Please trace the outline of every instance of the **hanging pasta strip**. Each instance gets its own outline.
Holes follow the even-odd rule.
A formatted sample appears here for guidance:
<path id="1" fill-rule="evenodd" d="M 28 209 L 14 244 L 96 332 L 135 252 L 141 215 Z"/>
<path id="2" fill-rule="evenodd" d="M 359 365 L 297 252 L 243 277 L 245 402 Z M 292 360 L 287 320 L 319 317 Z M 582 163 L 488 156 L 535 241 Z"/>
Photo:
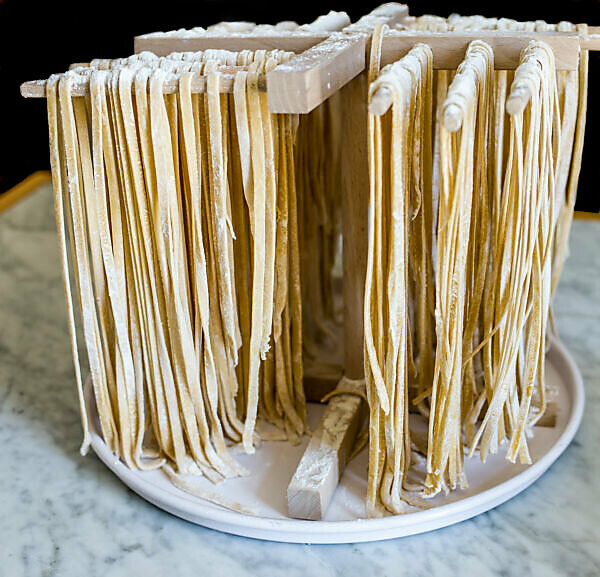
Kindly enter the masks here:
<path id="1" fill-rule="evenodd" d="M 217 264 L 219 299 L 225 340 L 232 362 L 237 365 L 237 352 L 239 348 L 239 326 L 237 316 L 237 308 L 233 297 L 235 283 L 232 263 L 230 259 L 230 246 L 235 236 L 228 205 L 227 174 L 225 152 L 223 141 L 221 105 L 221 96 L 218 90 L 220 76 L 211 64 L 207 69 L 207 103 L 209 130 L 208 135 L 210 162 L 210 186 L 212 198 L 212 233 L 215 237 L 216 241 L 214 245 Z"/>
<path id="2" fill-rule="evenodd" d="M 475 41 L 469 45 L 464 61 L 460 65 L 449 89 L 444 108 L 455 106 L 462 112 L 462 125 L 457 135 L 450 133 L 442 122 L 440 129 L 440 184 L 439 217 L 437 229 L 436 288 L 436 332 L 437 338 L 435 370 L 430 412 L 427 469 L 424 496 L 431 497 L 440 492 L 467 485 L 463 470 L 461 400 L 463 331 L 466 311 L 466 267 L 469 251 L 473 189 L 473 171 L 475 136 L 479 107 L 487 104 L 481 100 L 483 84 L 489 79 L 489 71 L 493 66 L 493 52 L 485 42 Z"/>
<path id="3" fill-rule="evenodd" d="M 274 117 L 274 121 L 280 123 L 276 145 L 279 149 L 277 175 L 278 181 L 276 215 L 276 226 L 275 283 L 273 321 L 273 342 L 275 346 L 275 384 L 278 398 L 281 403 L 286 423 L 286 428 L 291 440 L 302 435 L 304 431 L 304 422 L 297 412 L 294 402 L 294 390 L 292 382 L 290 341 L 289 336 L 290 327 L 289 323 L 288 304 L 289 297 L 288 246 L 289 197 L 287 168 L 288 164 L 285 141 L 285 116 Z"/>
<path id="4" fill-rule="evenodd" d="M 92 116 L 92 145 L 94 157 L 95 202 L 97 211 L 99 237 L 111 311 L 114 322 L 116 383 L 122 455 L 129 467 L 132 462 L 132 442 L 135 438 L 136 421 L 135 380 L 135 372 L 131 344 L 129 339 L 128 318 L 123 249 L 123 234 L 121 225 L 120 186 L 115 154 L 117 154 L 112 131 L 115 123 L 109 121 L 110 106 L 107 96 L 107 87 L 110 91 L 110 73 L 95 77 L 94 88 L 90 85 L 90 92 L 94 101 L 92 111 L 97 113 L 95 126 Z"/>
<path id="5" fill-rule="evenodd" d="M 217 420 L 218 398 L 218 390 L 210 327 L 209 293 L 202 225 L 201 209 L 202 203 L 202 165 L 200 139 L 198 132 L 200 126 L 197 121 L 198 105 L 194 106 L 194 98 L 191 92 L 192 73 L 190 72 L 181 76 L 179 87 L 179 96 L 184 148 L 183 155 L 186 161 L 187 175 L 186 181 L 189 187 L 189 211 L 191 235 L 191 268 L 193 277 L 192 282 L 196 322 L 200 324 L 202 341 L 202 350 L 196 345 L 196 357 L 204 361 L 207 377 L 206 400 L 213 420 Z"/>
<path id="6" fill-rule="evenodd" d="M 382 162 L 383 158 L 382 125 L 381 120 L 369 114 L 368 118 L 369 140 L 369 165 L 370 187 L 368 219 L 368 244 L 364 307 L 365 373 L 365 381 L 369 410 L 369 454 L 366 511 L 369 517 L 382 516 L 385 510 L 381 501 L 380 490 L 386 454 L 383 422 L 384 416 L 389 410 L 389 401 L 380 363 L 381 356 L 382 310 L 377 271 L 386 265 L 380 246 L 383 172 Z M 379 75 L 381 52 L 381 45 L 384 28 L 376 29 L 373 37 L 369 67 L 369 91 Z"/>
<path id="7" fill-rule="evenodd" d="M 369 483 L 367 494 L 367 510 L 369 515 L 380 515 L 383 507 L 396 514 L 405 511 L 407 497 L 404 491 L 413 489 L 406 479 L 411 460 L 410 436 L 408 418 L 408 372 L 411 365 L 408 268 L 410 244 L 411 206 L 421 201 L 421 168 L 432 151 L 422 142 L 417 149 L 419 158 L 411 163 L 408 152 L 415 138 L 423 136 L 422 128 L 427 124 L 425 117 L 431 118 L 431 101 L 423 97 L 431 90 L 433 59 L 431 51 L 426 45 L 417 45 L 401 60 L 385 68 L 370 86 L 370 95 L 383 86 L 393 94 L 392 117 L 369 116 L 369 155 L 371 170 L 371 185 L 367 283 L 365 291 L 365 370 L 370 411 L 370 436 Z M 382 391 L 389 401 L 388 410 L 384 409 L 375 376 L 378 371 L 381 378 Z M 378 64 L 372 60 L 370 68 L 371 75 L 376 74 Z M 376 48 L 377 33 L 372 42 Z M 389 213 L 392 219 L 383 216 Z"/>
<path id="8" fill-rule="evenodd" d="M 78 150 L 76 143 L 75 121 L 73 113 L 71 90 L 72 75 L 66 74 L 59 81 L 59 100 L 62 125 L 62 135 L 64 146 L 66 175 L 68 180 L 68 193 L 67 208 L 72 214 L 69 224 L 72 240 L 73 262 L 79 293 L 84 331 L 90 366 L 96 396 L 99 401 L 99 412 L 102 419 L 109 420 L 110 424 L 103 424 L 102 431 L 108 433 L 108 438 L 112 440 L 112 449 L 119 455 L 127 459 L 127 455 L 122 455 L 123 448 L 121 443 L 122 429 L 117 429 L 116 423 L 120 416 L 113 419 L 114 406 L 106 396 L 107 390 L 107 381 L 98 326 L 93 292 L 91 284 L 90 266 L 83 211 L 79 171 Z M 100 267 L 102 263 L 94 263 Z"/>
<path id="9" fill-rule="evenodd" d="M 433 197 L 432 193 L 433 141 L 433 70 L 427 67 L 425 71 L 427 75 L 417 86 L 416 106 L 419 107 L 415 116 L 417 136 L 413 140 L 417 153 L 412 155 L 413 163 L 415 194 L 411 201 L 411 223 L 409 234 L 410 265 L 414 284 L 414 294 L 410 299 L 413 303 L 414 327 L 414 345 L 416 380 L 416 396 L 409 387 L 409 400 L 418 406 L 419 411 L 425 416 L 429 412 L 422 401 L 415 403 L 415 397 L 429 389 L 433 380 L 435 323 L 434 314 L 434 289 L 433 252 Z"/>
<path id="10" fill-rule="evenodd" d="M 63 156 L 61 152 L 59 107 L 57 89 L 59 77 L 53 76 L 48 79 L 46 86 L 47 109 L 49 133 L 50 161 L 51 165 L 54 199 L 54 208 L 57 227 L 62 270 L 63 288 L 67 309 L 69 331 L 76 382 L 78 394 L 83 433 L 83 438 L 80 450 L 81 454 L 85 455 L 89 449 L 91 441 L 89 431 L 78 350 L 73 303 L 71 291 L 65 228 L 63 199 L 65 179 L 63 172 Z M 114 424 L 110 427 L 107 422 L 106 405 L 106 392 L 104 392 L 104 403 L 98 402 L 101 429 L 107 444 L 112 449 L 114 445 L 112 438 Z M 94 385 L 95 393 L 99 383 L 98 379 Z M 101 395 L 97 393 L 96 397 L 102 399 Z"/>
<path id="11" fill-rule="evenodd" d="M 139 244 L 136 224 L 133 213 L 131 175 L 129 169 L 129 161 L 124 133 L 124 118 L 121 102 L 122 93 L 127 91 L 127 83 L 121 82 L 122 72 L 114 72 L 111 81 L 111 101 L 115 147 L 117 154 L 117 167 L 120 182 L 122 205 L 123 256 L 123 273 L 121 281 L 125 289 L 125 297 L 127 305 L 129 330 L 133 360 L 135 392 L 135 403 L 130 402 L 130 414 L 132 414 L 132 459 L 138 468 L 143 469 L 148 467 L 142 461 L 142 445 L 146 428 L 146 401 L 144 385 L 146 366 L 142 336 L 144 317 L 140 312 L 141 305 L 140 284 L 140 261 L 138 249 Z M 148 468 L 155 468 L 156 463 L 152 462 Z M 131 94 L 131 82 L 129 82 L 129 94 Z"/>
<path id="12" fill-rule="evenodd" d="M 180 426 L 179 416 L 169 410 L 169 403 L 172 407 L 172 392 L 174 388 L 174 378 L 168 350 L 168 336 L 165 331 L 168 324 L 166 298 L 161 280 L 158 247 L 158 242 L 153 233 L 153 217 L 156 194 L 156 177 L 150 135 L 150 117 L 147 91 L 149 84 L 149 70 L 139 70 L 135 77 L 135 99 L 137 115 L 137 130 L 141 147 L 139 152 L 142 174 L 138 174 L 138 180 L 135 188 L 142 228 L 151 295 L 151 308 L 147 313 L 149 322 L 153 321 L 150 326 L 149 337 L 155 357 L 154 363 L 156 379 L 152 384 L 154 390 L 155 408 L 155 433 L 160 447 L 171 460 L 176 461 L 178 455 L 182 454 L 183 448 L 176 433 Z M 138 154 L 135 141 L 132 134 L 129 140 L 129 148 L 133 158 Z"/>
<path id="13" fill-rule="evenodd" d="M 209 396 L 211 410 L 210 423 L 213 439 L 219 452 L 225 454 L 223 435 L 236 442 L 241 438 L 242 425 L 235 414 L 235 398 L 237 383 L 233 369 L 234 362 L 231 358 L 232 351 L 227 351 L 222 337 L 221 316 L 218 293 L 209 291 L 209 276 L 207 270 L 207 263 L 203 247 L 203 218 L 199 211 L 202 204 L 202 196 L 211 194 L 210 167 L 199 156 L 194 160 L 193 155 L 185 165 L 197 172 L 196 180 L 205 182 L 205 186 L 199 189 L 199 182 L 192 187 L 197 190 L 190 202 L 190 210 L 195 212 L 193 219 L 193 231 L 194 239 L 191 244 L 196 246 L 195 252 L 200 255 L 200 261 L 191 263 L 192 267 L 199 265 L 201 270 L 197 275 L 202 286 L 200 290 L 205 293 L 202 316 L 205 330 L 204 351 L 199 351 L 199 357 L 204 364 L 201 376 L 202 386 Z M 196 154 L 203 149 L 202 138 L 208 139 L 206 132 L 201 133 L 207 125 L 205 102 L 201 96 L 191 96 L 191 76 L 187 75 L 184 87 L 182 78 L 180 82 L 180 90 L 184 90 L 186 103 L 181 105 L 186 107 L 186 136 L 189 142 L 189 152 Z M 210 227 L 206 229 L 206 237 L 209 243 L 212 236 Z M 223 158 L 215 160 L 219 166 L 223 166 Z M 214 323 L 210 310 L 212 306 L 215 310 Z M 221 107 L 217 96 L 217 106 Z M 210 258 L 211 268 L 214 259 Z M 185 177 L 184 183 L 191 179 Z M 211 255 L 212 247 L 208 247 Z M 215 90 L 212 85 L 209 90 Z M 222 129 L 217 125 L 217 131 Z"/>
<path id="14" fill-rule="evenodd" d="M 247 108 L 245 94 L 246 72 L 239 72 L 234 79 L 234 91 L 238 96 L 229 95 L 229 110 L 235 121 L 230 121 L 229 174 L 233 226 L 236 233 L 236 240 L 233 244 L 235 276 L 239 324 L 241 334 L 237 378 L 240 389 L 237 396 L 237 415 L 242 419 L 245 412 L 248 393 L 249 347 L 251 324 L 251 306 L 250 302 L 251 290 L 251 238 L 249 217 L 244 192 L 249 185 L 250 156 Z M 240 89 L 242 93 L 241 99 L 239 93 Z"/>
<path id="15" fill-rule="evenodd" d="M 491 159 L 492 167 L 490 171 L 492 179 L 490 197 L 490 241 L 488 267 L 483 297 L 484 306 L 481 317 L 482 357 L 483 389 L 478 389 L 478 396 L 470 410 L 464 417 L 466 442 L 470 443 L 473 437 L 475 425 L 479 417 L 485 401 L 491 396 L 491 389 L 496 358 L 497 339 L 492 338 L 500 325 L 495 325 L 495 315 L 498 296 L 497 289 L 501 267 L 497 266 L 503 240 L 504 226 L 501 221 L 502 217 L 502 188 L 506 141 L 505 106 L 508 77 L 507 71 L 499 70 L 494 72 L 493 101 L 494 105 L 493 126 L 491 130 Z"/>
<path id="16" fill-rule="evenodd" d="M 145 386 L 150 410 L 149 421 L 153 428 L 154 435 L 160 447 L 160 428 L 157 422 L 158 412 L 156 394 L 156 387 L 161 380 L 158 354 L 156 348 L 155 310 L 151 303 L 158 301 L 152 279 L 154 278 L 154 261 L 152 252 L 148 247 L 150 240 L 150 226 L 148 220 L 148 211 L 145 196 L 145 186 L 138 142 L 138 133 L 133 105 L 134 73 L 128 69 L 121 69 L 119 76 L 119 98 L 123 122 L 123 132 L 121 145 L 123 154 L 127 153 L 128 169 L 131 173 L 131 180 L 126 198 L 129 225 L 137 249 L 136 275 L 138 306 L 138 316 L 141 327 L 141 346 L 144 358 Z M 155 464 L 159 466 L 165 461 L 162 459 L 155 463 L 139 463 L 139 468 L 150 468 Z"/>
<path id="17" fill-rule="evenodd" d="M 90 136 L 88 112 L 84 98 L 73 98 L 73 105 L 79 150 L 82 189 L 83 193 L 82 200 L 85 210 L 86 221 L 90 252 L 91 272 L 93 276 L 93 283 L 98 315 L 99 338 L 103 356 L 103 369 L 106 379 L 108 396 L 113 399 L 113 410 L 117 410 L 116 405 L 117 396 L 112 354 L 114 350 L 114 344 L 109 297 L 106 288 L 106 281 L 103 267 L 93 190 L 94 190 L 94 177 L 90 144 L 91 140 Z"/>
<path id="18" fill-rule="evenodd" d="M 223 338 L 217 292 L 211 289 L 214 284 L 214 275 L 211 238 L 208 216 L 209 173 L 208 156 L 202 154 L 202 150 L 206 150 L 208 145 L 206 129 L 206 96 L 199 94 L 191 95 L 191 76 L 186 76 L 180 80 L 180 91 L 183 91 L 182 107 L 190 107 L 193 115 L 194 142 L 190 140 L 189 149 L 186 142 L 186 154 L 193 153 L 188 163 L 191 171 L 196 165 L 198 183 L 194 184 L 190 176 L 190 181 L 193 195 L 190 200 L 190 209 L 193 213 L 192 224 L 192 245 L 195 256 L 193 267 L 198 288 L 195 292 L 200 300 L 201 310 L 196 312 L 196 324 L 200 323 L 198 315 L 202 314 L 202 328 L 204 336 L 202 347 L 197 354 L 203 358 L 201 377 L 202 386 L 209 401 L 211 417 L 210 422 L 211 430 L 220 438 L 223 432 L 233 440 L 239 440 L 239 433 L 230 427 L 228 421 L 222 424 L 219 415 L 219 406 L 223 404 L 223 396 L 228 394 L 229 366 Z M 198 61 L 193 64 L 191 71 L 199 73 L 204 71 L 204 63 Z M 190 128 L 186 126 L 186 138 L 190 139 Z M 194 151 L 197 157 L 193 158 Z"/>
<path id="19" fill-rule="evenodd" d="M 191 338 L 186 320 L 181 317 L 181 291 L 178 283 L 177 236 L 172 234 L 172 227 L 178 225 L 170 219 L 175 219 L 173 192 L 175 188 L 174 182 L 171 138 L 166 108 L 162 92 L 162 85 L 164 81 L 164 71 L 155 70 L 150 78 L 149 114 L 153 163 L 151 167 L 155 175 L 156 188 L 155 205 L 152 212 L 154 218 L 155 240 L 161 281 L 165 298 L 165 308 L 168 321 L 165 339 L 168 344 L 174 373 L 172 381 L 165 384 L 165 394 L 175 449 L 175 461 L 177 469 L 183 473 L 195 471 L 185 448 L 184 430 L 192 447 L 192 451 L 197 450 L 198 438 L 195 411 L 192 403 L 190 387 L 194 378 L 198 379 L 199 371 L 187 370 L 186 364 L 192 364 L 186 354 Z"/>
<path id="20" fill-rule="evenodd" d="M 577 115 L 573 148 L 566 192 L 566 198 L 558 216 L 558 228 L 556 234 L 556 243 L 552 277 L 552 297 L 555 293 L 568 253 L 568 241 L 574 210 L 580 171 L 585 133 L 585 128 L 587 109 L 589 51 L 582 50 L 579 57 L 578 80 L 578 92 Z M 577 31 L 581 34 L 587 33 L 587 24 L 578 24 Z M 561 189 L 557 188 L 557 194 L 561 195 Z M 559 172 L 559 176 L 563 175 Z"/>
<path id="21" fill-rule="evenodd" d="M 249 453 L 254 453 L 252 439 L 258 402 L 260 359 L 262 351 L 263 335 L 264 284 L 265 272 L 265 224 L 266 212 L 265 181 L 266 177 L 264 140 L 258 88 L 258 73 L 253 65 L 247 75 L 247 96 L 251 142 L 253 206 L 251 213 L 251 228 L 253 232 L 252 299 L 251 331 L 247 410 L 243 438 L 244 449 Z"/>
<path id="22" fill-rule="evenodd" d="M 535 120 L 540 123 L 539 148 L 538 160 L 534 169 L 539 170 L 537 193 L 540 205 L 536 230 L 537 236 L 533 254 L 532 279 L 530 298 L 531 315 L 525 330 L 524 341 L 526 345 L 526 353 L 524 365 L 524 373 L 518 417 L 507 454 L 507 458 L 514 462 L 518 453 L 522 463 L 531 463 L 525 435 L 525 428 L 528 423 L 530 408 L 536 382 L 543 392 L 545 385 L 545 374 L 544 367 L 546 327 L 550 304 L 552 279 L 552 247 L 554 243 L 555 219 L 555 163 L 558 157 L 555 150 L 555 143 L 561 140 L 555 136 L 555 119 L 559 112 L 557 93 L 555 82 L 555 68 L 553 52 L 544 43 L 530 45 L 522 57 L 523 62 L 534 57 L 538 63 L 539 70 L 522 69 L 529 73 L 538 73 L 540 78 L 541 94 L 540 118 Z M 542 391 L 542 404 L 545 397 Z"/>
<path id="23" fill-rule="evenodd" d="M 286 182 L 282 182 L 286 189 L 288 200 L 287 237 L 287 277 L 288 291 L 286 307 L 284 311 L 285 319 L 285 330 L 284 335 L 286 351 L 286 370 L 289 394 L 293 401 L 295 409 L 301 424 L 297 429 L 297 433 L 301 435 L 308 430 L 306 404 L 303 383 L 302 341 L 302 312 L 301 285 L 299 263 L 298 214 L 295 181 L 295 175 L 294 142 L 296 135 L 297 116 L 286 115 L 280 117 L 280 142 L 281 157 L 284 158 Z"/>
<path id="24" fill-rule="evenodd" d="M 480 83 L 474 141 L 474 167 L 469 250 L 467 265 L 467 280 L 465 302 L 465 314 L 463 334 L 462 401 L 461 413 L 467 440 L 474 436 L 474 426 L 467 417 L 476 405 L 480 390 L 476 381 L 475 358 L 474 350 L 478 345 L 479 336 L 478 331 L 480 317 L 484 312 L 482 305 L 484 292 L 489 266 L 490 225 L 491 217 L 490 204 L 491 172 L 488 168 L 488 146 L 493 119 L 493 65 L 486 68 L 486 78 Z"/>
<path id="25" fill-rule="evenodd" d="M 296 185 L 295 162 L 294 153 L 297 136 L 298 116 L 285 115 L 284 138 L 285 153 L 287 158 L 288 185 L 289 200 L 288 205 L 289 219 L 288 223 L 289 237 L 289 261 L 288 268 L 290 277 L 289 282 L 289 304 L 291 329 L 290 334 L 291 361 L 294 397 L 297 411 L 304 424 L 304 429 L 308 432 L 306 404 L 303 381 L 303 313 L 300 259 L 300 236 L 298 220 L 298 198 Z"/>
<path id="26" fill-rule="evenodd" d="M 176 312 L 182 323 L 177 334 L 181 333 L 181 327 L 185 325 L 185 332 L 187 338 L 178 337 L 183 345 L 189 345 L 182 350 L 188 384 L 195 409 L 196 415 L 200 422 L 201 427 L 205 428 L 204 403 L 202 396 L 202 388 L 200 373 L 198 365 L 199 361 L 196 357 L 193 345 L 193 335 L 189 310 L 181 308 L 181 303 L 175 298 Z M 213 456 L 213 462 L 217 456 L 219 458 L 215 462 L 225 476 L 233 476 L 247 474 L 246 470 L 233 459 L 226 448 L 221 427 L 223 423 L 223 416 L 221 413 L 221 421 L 211 422 L 211 439 L 217 452 Z M 179 215 L 175 208 L 175 202 L 173 202 L 171 215 L 176 219 Z M 180 220 L 173 229 L 182 230 L 182 224 Z M 229 373 L 236 377 L 232 366 Z M 221 390 L 221 394 L 231 394 L 226 390 Z M 183 253 L 181 249 L 177 254 L 183 258 Z M 175 238 L 181 242 L 181 236 Z M 173 334 L 173 342 L 177 336 Z M 180 166 L 176 163 L 173 168 Z M 157 91 L 157 103 L 159 101 Z M 219 403 L 223 402 L 220 397 Z M 169 164 L 169 169 L 173 166 Z M 174 126 L 171 131 L 175 130 Z"/>
<path id="27" fill-rule="evenodd" d="M 241 342 L 241 336 L 239 326 L 237 300 L 235 294 L 235 282 L 233 248 L 234 233 L 231 218 L 230 188 L 227 179 L 228 174 L 227 141 L 228 129 L 224 127 L 227 117 L 227 97 L 219 94 L 218 87 L 220 79 L 215 62 L 207 62 L 206 68 L 208 87 L 206 99 L 207 141 L 209 156 L 209 213 L 211 220 L 212 253 L 215 263 L 216 281 L 218 290 L 226 364 L 220 380 L 221 392 L 219 398 L 220 418 L 227 436 L 236 442 L 240 440 L 243 428 L 242 423 L 238 421 L 234 402 L 238 389 L 237 375 L 235 369 L 238 362 L 238 352 Z"/>
<path id="28" fill-rule="evenodd" d="M 285 126 L 287 115 L 271 115 L 268 111 L 266 99 L 261 100 L 261 116 L 271 128 L 271 139 L 267 134 L 267 159 L 271 158 L 271 178 L 274 191 L 272 217 L 275 228 L 273 264 L 274 282 L 272 324 L 272 339 L 273 347 L 270 352 L 273 364 L 273 380 L 264 379 L 263 395 L 267 396 L 266 401 L 274 394 L 276 417 L 281 416 L 289 438 L 293 443 L 305 430 L 305 420 L 297 413 L 297 401 L 292 376 L 292 367 L 290 329 L 291 315 L 288 308 L 289 292 L 288 277 L 289 225 L 289 212 L 290 196 L 288 170 L 293 161 L 293 155 L 288 155 L 292 148 L 284 140 L 293 136 Z M 278 61 L 274 58 L 267 58 L 264 67 L 265 73 L 275 67 Z M 301 408 L 305 404 L 300 402 Z"/>
<path id="29" fill-rule="evenodd" d="M 543 43 L 532 41 L 524 51 L 514 81 L 527 86 L 532 96 L 526 121 L 523 114 L 512 115 L 509 156 L 502 195 L 506 201 L 507 230 L 500 265 L 505 273 L 501 278 L 501 297 L 497 307 L 502 319 L 502 325 L 497 335 L 499 354 L 487 410 L 480 426 L 470 446 L 470 455 L 481 438 L 480 455 L 484 460 L 488 452 L 496 452 L 504 430 L 513 438 L 510 458 L 514 458 L 517 447 L 521 446 L 522 460 L 529 460 L 522 433 L 528 409 L 543 342 L 542 307 L 544 303 L 543 279 L 549 278 L 540 272 L 550 251 L 549 236 L 539 244 L 540 219 L 545 215 L 542 208 L 546 202 L 554 202 L 553 112 L 557 101 L 555 97 L 554 64 L 552 51 Z M 525 380 L 522 384 L 521 409 L 517 398 L 516 383 L 519 342 L 526 325 L 530 307 L 533 312 L 526 341 Z M 499 419 L 499 414 L 506 414 L 508 419 L 502 427 Z M 548 207 L 546 217 L 551 217 L 552 208 Z"/>
<path id="30" fill-rule="evenodd" d="M 206 184 L 202 190 L 202 225 L 205 232 L 206 245 L 208 289 L 211 296 L 209 300 L 210 314 L 209 318 L 212 344 L 217 374 L 217 381 L 219 390 L 218 403 L 219 419 L 214 423 L 215 427 L 223 428 L 224 434 L 237 443 L 241 437 L 242 425 L 235 422 L 233 426 L 228 419 L 237 417 L 227 410 L 230 401 L 237 390 L 237 375 L 235 371 L 235 365 L 225 339 L 218 287 L 218 267 L 217 259 L 218 247 L 214 247 L 218 239 L 214 233 L 214 192 L 211 187 L 211 163 L 224 161 L 206 154 L 202 156 L 202 179 Z M 199 149 L 208 151 L 210 146 L 208 100 L 208 95 L 198 95 L 198 105 Z M 206 373 L 206 378 L 212 378 L 211 373 Z M 219 122 L 216 129 L 221 130 L 221 123 Z M 215 94 L 211 97 L 215 100 L 219 97 Z M 213 84 L 211 91 L 217 89 Z M 226 398 L 228 403 L 226 407 L 224 402 Z M 218 109 L 217 114 L 221 115 Z"/>

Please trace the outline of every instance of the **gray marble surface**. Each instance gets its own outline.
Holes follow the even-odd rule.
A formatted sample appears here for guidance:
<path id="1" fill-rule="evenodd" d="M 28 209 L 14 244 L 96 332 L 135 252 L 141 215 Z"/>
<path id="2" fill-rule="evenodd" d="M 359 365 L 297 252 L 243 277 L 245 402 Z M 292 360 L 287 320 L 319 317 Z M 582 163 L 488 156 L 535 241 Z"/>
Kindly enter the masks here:
<path id="1" fill-rule="evenodd" d="M 371 544 L 323 546 L 281 544 L 236 537 L 195 526 L 156 509 L 128 490 L 93 454 L 82 458 L 78 452 L 81 434 L 58 261 L 50 188 L 46 186 L 0 216 L 0 448 L 0 575 L 8 577 L 157 575 L 192 576 L 227 575 L 231 577 L 256 575 L 327 576 L 452 576 L 600 576 L 600 235 L 600 221 L 575 221 L 571 239 L 571 253 L 554 307 L 560 335 L 578 363 L 586 383 L 587 401 L 583 423 L 573 443 L 548 472 L 526 491 L 500 507 L 471 520 L 432 533 Z"/>

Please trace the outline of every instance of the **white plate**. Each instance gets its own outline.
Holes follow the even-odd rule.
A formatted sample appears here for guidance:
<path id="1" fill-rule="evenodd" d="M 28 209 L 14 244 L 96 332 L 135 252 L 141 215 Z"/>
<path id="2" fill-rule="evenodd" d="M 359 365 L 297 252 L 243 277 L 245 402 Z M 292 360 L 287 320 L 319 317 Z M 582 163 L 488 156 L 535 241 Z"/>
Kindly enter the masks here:
<path id="1" fill-rule="evenodd" d="M 504 451 L 489 458 L 485 465 L 476 457 L 466 460 L 465 469 L 470 485 L 468 489 L 435 498 L 433 508 L 403 515 L 364 520 L 364 498 L 366 491 L 366 450 L 349 464 L 323 521 L 306 521 L 287 518 L 286 488 L 308 440 L 295 447 L 287 443 L 264 443 L 253 456 L 242 454 L 235 457 L 252 472 L 250 477 L 228 480 L 216 486 L 203 479 L 193 479 L 200 486 L 258 512 L 258 516 L 247 515 L 225 509 L 175 488 L 161 471 L 143 472 L 130 470 L 112 454 L 99 435 L 91 387 L 87 388 L 87 403 L 92 431 L 92 447 L 98 456 L 127 486 L 154 505 L 188 521 L 214 529 L 248 537 L 285 542 L 310 543 L 343 543 L 381 540 L 426 532 L 459 522 L 491 509 L 513 497 L 537 480 L 564 451 L 573 438 L 582 418 L 584 403 L 584 390 L 581 375 L 567 350 L 557 341 L 552 341 L 546 364 L 548 382 L 559 387 L 557 424 L 552 428 L 537 427 L 535 437 L 529 440 L 530 451 L 534 464 L 529 466 L 513 465 L 504 458 Z M 318 404 L 309 406 L 309 419 L 313 428 L 323 410 Z"/>

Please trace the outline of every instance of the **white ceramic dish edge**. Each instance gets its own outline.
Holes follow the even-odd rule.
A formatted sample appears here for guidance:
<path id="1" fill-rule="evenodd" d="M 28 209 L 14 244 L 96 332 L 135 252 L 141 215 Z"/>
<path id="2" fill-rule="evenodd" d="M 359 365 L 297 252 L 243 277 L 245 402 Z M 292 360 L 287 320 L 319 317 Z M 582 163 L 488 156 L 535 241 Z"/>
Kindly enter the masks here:
<path id="1" fill-rule="evenodd" d="M 247 537 L 284 542 L 326 544 L 375 541 L 417 534 L 448 526 L 483 513 L 507 501 L 534 483 L 564 451 L 572 440 L 581 422 L 584 406 L 584 386 L 579 370 L 566 348 L 557 339 L 551 339 L 551 354 L 557 356 L 558 362 L 553 363 L 565 383 L 571 396 L 571 408 L 565 429 L 549 451 L 536 462 L 514 477 L 496 486 L 464 499 L 420 512 L 374 519 L 318 522 L 293 519 L 279 519 L 251 516 L 220 508 L 183 492 L 179 495 L 158 490 L 154 485 L 144 480 L 143 473 L 130 470 L 112 454 L 98 433 L 90 386 L 86 392 L 89 421 L 91 425 L 92 447 L 100 459 L 129 487 L 149 502 L 174 515 L 209 528 Z"/>

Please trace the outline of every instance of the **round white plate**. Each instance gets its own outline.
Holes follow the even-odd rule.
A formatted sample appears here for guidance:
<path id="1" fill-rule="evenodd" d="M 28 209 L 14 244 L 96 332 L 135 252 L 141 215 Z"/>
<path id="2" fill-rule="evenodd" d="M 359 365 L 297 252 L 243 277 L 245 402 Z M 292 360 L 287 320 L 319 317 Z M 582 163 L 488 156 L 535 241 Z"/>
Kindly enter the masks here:
<path id="1" fill-rule="evenodd" d="M 459 522 L 491 509 L 513 497 L 537 480 L 564 451 L 573 438 L 582 418 L 584 403 L 584 390 L 581 376 L 573 360 L 562 344 L 553 339 L 546 361 L 548 383 L 559 386 L 557 423 L 553 428 L 536 427 L 534 438 L 528 440 L 533 466 L 512 465 L 502 453 L 489 457 L 485 465 L 476 457 L 466 460 L 465 468 L 470 488 L 434 498 L 432 508 L 412 513 L 375 519 L 365 519 L 364 502 L 366 491 L 366 449 L 349 464 L 323 521 L 305 521 L 287 518 L 286 488 L 309 439 L 294 448 L 288 443 L 265 442 L 252 456 L 241 454 L 235 457 L 252 472 L 249 477 L 228 480 L 216 486 L 204 479 L 189 478 L 198 486 L 257 511 L 257 517 L 227 510 L 175 488 L 161 471 L 142 472 L 130 470 L 113 455 L 100 437 L 91 387 L 86 390 L 89 419 L 92 430 L 92 447 L 98 456 L 127 486 L 154 505 L 188 521 L 214 529 L 248 537 L 285 542 L 310 543 L 344 543 L 382 540 L 430 531 Z M 309 408 L 309 422 L 314 428 L 323 410 L 322 406 L 311 404 Z"/>

